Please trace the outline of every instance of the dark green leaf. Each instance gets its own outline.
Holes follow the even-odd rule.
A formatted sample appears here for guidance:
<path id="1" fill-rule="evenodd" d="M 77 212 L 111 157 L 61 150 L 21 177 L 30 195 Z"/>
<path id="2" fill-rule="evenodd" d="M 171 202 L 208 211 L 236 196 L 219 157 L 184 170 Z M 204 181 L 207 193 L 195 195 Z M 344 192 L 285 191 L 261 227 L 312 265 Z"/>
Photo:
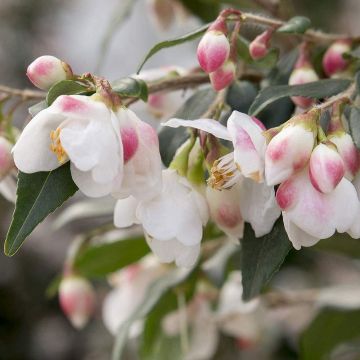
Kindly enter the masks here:
<path id="1" fill-rule="evenodd" d="M 216 19 L 220 11 L 220 5 L 218 0 L 181 0 L 181 1 L 185 6 L 188 10 L 189 10 L 195 15 L 205 22 L 207 22 L 212 21 Z"/>
<path id="2" fill-rule="evenodd" d="M 249 113 L 254 116 L 255 116 L 268 105 L 274 101 L 289 96 L 301 96 L 319 99 L 335 95 L 347 89 L 351 83 L 351 80 L 339 79 L 327 79 L 299 85 L 280 85 L 267 87 L 260 91 L 250 108 Z"/>
<path id="3" fill-rule="evenodd" d="M 51 299 L 55 297 L 57 295 L 61 280 L 62 280 L 62 276 L 61 275 L 57 275 L 52 279 L 50 283 L 47 287 L 45 291 L 45 295 L 47 299 Z"/>
<path id="4" fill-rule="evenodd" d="M 305 32 L 310 27 L 311 23 L 311 22 L 308 18 L 301 16 L 297 16 L 292 18 L 284 24 L 284 25 L 277 29 L 277 32 L 284 33 L 301 34 Z"/>
<path id="5" fill-rule="evenodd" d="M 358 71 L 355 75 L 355 80 L 356 90 L 359 95 L 360 93 L 360 71 Z"/>
<path id="6" fill-rule="evenodd" d="M 207 24 L 198 29 L 187 34 L 174 39 L 161 42 L 152 47 L 145 57 L 144 59 L 138 68 L 137 73 L 139 73 L 146 62 L 155 54 L 161 50 L 167 48 L 179 45 L 193 40 L 199 37 L 204 34 L 207 29 L 209 25 Z"/>
<path id="7" fill-rule="evenodd" d="M 149 252 L 149 249 L 144 238 L 140 236 L 139 238 L 127 239 L 116 241 L 114 242 L 91 246 L 80 252 L 74 263 L 74 269 L 83 275 L 89 277 L 99 277 L 104 276 L 115 271 L 133 263 L 139 260 Z"/>
<path id="8" fill-rule="evenodd" d="M 353 106 L 351 109 L 349 120 L 349 129 L 354 142 L 357 148 L 360 149 L 360 108 Z"/>
<path id="9" fill-rule="evenodd" d="M 113 360 L 120 360 L 128 335 L 129 330 L 134 321 L 138 320 L 146 316 L 154 307 L 162 297 L 169 289 L 174 287 L 184 281 L 191 272 L 192 271 L 182 268 L 176 268 L 151 284 L 144 299 L 130 316 L 128 320 L 121 325 L 117 333 L 114 347 L 112 357 Z"/>
<path id="10" fill-rule="evenodd" d="M 132 97 L 139 98 L 144 101 L 147 101 L 148 95 L 148 88 L 146 83 L 142 80 L 129 77 L 130 78 L 126 78 L 115 81 L 112 85 L 112 87 L 113 91 L 117 93 L 119 95 L 125 97 Z"/>
<path id="11" fill-rule="evenodd" d="M 268 283 L 271 278 L 280 267 L 292 246 L 288 238 L 281 218 L 278 219 L 270 233 L 257 239 L 254 232 L 249 224 L 246 224 L 245 229 L 244 236 L 241 242 L 242 246 L 241 257 L 241 264 L 243 291 L 243 300 L 249 300 L 255 296 L 259 295 L 264 285 Z"/>
<path id="12" fill-rule="evenodd" d="M 227 94 L 226 102 L 230 106 L 232 110 L 236 110 L 244 113 L 248 112 L 250 106 L 254 100 L 257 94 L 257 90 L 255 86 L 251 82 L 245 81 L 235 81 L 230 87 Z"/>
<path id="13" fill-rule="evenodd" d="M 325 308 L 320 312 L 303 334 L 301 338 L 301 343 L 300 360 L 315 360 L 328 359 L 328 356 L 335 347 L 341 343 L 360 337 L 360 310 L 349 310 L 330 308 Z"/>
<path id="14" fill-rule="evenodd" d="M 55 99 L 61 95 L 72 95 L 84 93 L 88 91 L 88 90 L 89 89 L 75 81 L 71 80 L 64 80 L 54 84 L 49 90 L 47 95 L 46 98 L 47 105 L 50 106 L 55 100 Z"/>
<path id="15" fill-rule="evenodd" d="M 349 52 L 343 54 L 343 56 L 345 59 L 352 60 L 360 60 L 360 45 L 353 50 Z"/>
<path id="16" fill-rule="evenodd" d="M 194 120 L 198 118 L 207 111 L 208 108 L 215 98 L 216 94 L 211 88 L 199 90 L 193 96 L 189 98 L 181 108 L 175 113 L 173 117 L 177 118 Z M 159 133 L 160 153 L 164 164 L 168 167 L 172 160 L 177 149 L 189 138 L 189 134 L 186 129 L 182 127 L 178 128 L 163 127 Z"/>
<path id="17" fill-rule="evenodd" d="M 48 107 L 46 100 L 44 100 L 28 108 L 28 110 L 29 114 L 33 117 L 38 113 Z"/>
<path id="18" fill-rule="evenodd" d="M 14 214 L 5 242 L 5 254 L 9 256 L 14 255 L 27 237 L 35 228 L 39 224 L 51 213 L 65 202 L 70 197 L 75 194 L 78 189 L 72 179 L 70 171 L 70 162 L 50 172 L 41 172 L 30 174 L 19 172 L 18 180 L 17 197 Z"/>

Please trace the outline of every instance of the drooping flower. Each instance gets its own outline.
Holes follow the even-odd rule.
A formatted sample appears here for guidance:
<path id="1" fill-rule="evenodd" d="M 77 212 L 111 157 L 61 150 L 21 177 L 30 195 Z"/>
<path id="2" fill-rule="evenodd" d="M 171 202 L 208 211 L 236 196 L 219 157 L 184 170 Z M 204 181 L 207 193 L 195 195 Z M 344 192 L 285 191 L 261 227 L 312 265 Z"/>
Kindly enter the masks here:
<path id="1" fill-rule="evenodd" d="M 268 53 L 269 49 L 269 45 L 273 31 L 272 29 L 268 29 L 259 35 L 250 43 L 249 48 L 249 52 L 251 57 L 255 60 L 259 60 L 266 56 Z"/>
<path id="2" fill-rule="evenodd" d="M 141 223 L 146 234 L 149 246 L 162 262 L 170 262 L 175 261 L 178 266 L 189 267 L 193 266 L 199 256 L 200 248 L 203 232 L 203 226 L 208 222 L 208 210 L 206 201 L 202 195 L 194 189 L 187 179 L 179 176 L 175 170 L 167 169 L 162 172 L 163 180 L 163 185 L 160 193 L 146 200 L 138 201 L 133 198 L 118 201 L 115 209 L 114 218 L 115 225 L 119 227 L 128 226 L 134 223 Z"/>
<path id="3" fill-rule="evenodd" d="M 81 329 L 85 326 L 93 314 L 95 307 L 95 292 L 90 282 L 84 278 L 78 276 L 68 275 L 62 279 L 59 288 L 59 299 L 62 310 L 75 328 Z"/>
<path id="4" fill-rule="evenodd" d="M 325 53 L 322 61 L 324 73 L 329 77 L 346 69 L 348 65 L 348 61 L 344 59 L 343 54 L 351 50 L 351 40 L 339 40 L 332 43 Z"/>
<path id="5" fill-rule="evenodd" d="M 225 62 L 228 59 L 230 51 L 230 44 L 227 38 L 227 27 L 226 22 L 224 18 L 220 16 L 208 29 L 204 36 L 202 38 L 198 46 L 197 53 L 198 60 L 200 65 L 205 72 L 211 73 L 219 69 Z"/>
<path id="6" fill-rule="evenodd" d="M 43 90 L 47 90 L 53 85 L 57 82 L 68 79 L 72 79 L 73 75 L 71 68 L 68 64 L 57 58 L 53 56 L 46 55 L 36 58 L 28 67 L 26 74 L 31 82 L 38 88 Z"/>
<path id="7" fill-rule="evenodd" d="M 112 275 L 110 279 L 113 289 L 107 295 L 104 300 L 102 310 L 102 315 L 104 323 L 109 332 L 115 336 L 120 326 L 124 324 L 142 302 L 146 296 L 149 286 L 155 281 L 167 272 L 167 268 L 163 266 L 152 256 L 147 256 L 140 261 L 127 267 Z M 139 321 L 133 324 L 130 330 L 131 335 L 137 335 L 143 323 Z"/>
<path id="8" fill-rule="evenodd" d="M 268 185 L 276 185 L 286 180 L 295 172 L 303 168 L 309 160 L 315 143 L 316 129 L 316 123 L 320 113 L 316 110 L 313 110 L 308 113 L 297 115 L 288 121 L 284 127 L 271 139 L 267 147 L 265 157 L 265 172 L 266 180 Z"/>
<path id="9" fill-rule="evenodd" d="M 119 124 L 115 115 L 103 102 L 94 100 L 95 98 L 78 95 L 62 95 L 57 98 L 51 106 L 37 114 L 24 129 L 13 149 L 15 163 L 19 170 L 25 173 L 54 170 L 69 160 L 72 178 L 76 184 L 84 194 L 93 197 L 99 197 L 110 193 L 121 183 L 123 168 L 123 148 L 121 140 Z"/>
<path id="10" fill-rule="evenodd" d="M 283 217 L 285 228 L 292 243 L 295 249 L 299 249 L 303 246 L 312 246 L 320 240 L 330 237 L 337 231 L 341 233 L 349 230 L 353 224 L 358 211 L 359 203 L 355 189 L 351 182 L 344 178 L 340 181 L 333 191 L 325 194 L 318 191 L 312 186 L 307 166 L 303 170 L 296 173 L 289 179 L 283 182 L 277 190 L 276 197 L 278 203 L 283 212 Z"/>

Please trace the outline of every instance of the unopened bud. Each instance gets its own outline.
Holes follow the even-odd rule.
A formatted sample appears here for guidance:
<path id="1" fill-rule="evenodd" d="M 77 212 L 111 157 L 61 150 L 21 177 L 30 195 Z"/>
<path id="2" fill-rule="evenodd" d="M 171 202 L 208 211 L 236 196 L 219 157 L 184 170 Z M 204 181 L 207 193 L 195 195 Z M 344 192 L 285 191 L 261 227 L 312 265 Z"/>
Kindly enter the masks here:
<path id="1" fill-rule="evenodd" d="M 326 75 L 330 77 L 331 76 L 346 69 L 348 62 L 343 58 L 343 54 L 351 50 L 351 40 L 340 40 L 333 43 L 327 50 L 324 55 L 322 63 L 323 65 L 323 69 Z"/>
<path id="2" fill-rule="evenodd" d="M 11 153 L 12 145 L 8 140 L 3 137 L 0 136 L 0 180 L 9 173 L 10 170 L 14 167 L 14 163 L 13 158 Z"/>
<path id="3" fill-rule="evenodd" d="M 229 57 L 230 49 L 230 44 L 227 38 L 227 29 L 225 19 L 220 17 L 210 26 L 208 30 L 202 38 L 198 46 L 197 53 L 198 60 L 200 65 L 205 72 L 210 73 L 214 72 L 222 66 Z"/>
<path id="4" fill-rule="evenodd" d="M 215 71 L 209 74 L 210 80 L 211 83 L 214 90 L 219 91 L 229 86 L 235 80 L 236 76 L 236 67 L 233 61 L 230 60 L 225 62 L 222 66 Z"/>
<path id="5" fill-rule="evenodd" d="M 317 145 L 311 155 L 310 161 L 309 172 L 310 179 L 313 186 L 320 192 L 325 193 L 329 193 L 334 190 L 339 183 L 343 177 L 345 173 L 345 167 L 343 162 L 340 156 L 337 151 L 335 146 L 330 143 L 326 144 L 321 143 Z"/>
<path id="6" fill-rule="evenodd" d="M 73 74 L 71 68 L 68 64 L 53 56 L 46 55 L 38 58 L 33 61 L 28 67 L 26 73 L 29 79 L 34 85 L 40 89 L 44 90 L 48 90 L 51 86 L 60 81 L 72 78 Z"/>
<path id="7" fill-rule="evenodd" d="M 272 29 L 268 29 L 259 35 L 250 43 L 249 48 L 250 55 L 252 59 L 257 60 L 261 59 L 267 55 L 268 54 L 269 46 L 270 41 L 272 33 Z"/>
<path id="8" fill-rule="evenodd" d="M 59 297 L 60 305 L 64 313 L 68 318 L 73 326 L 78 329 L 83 328 L 87 323 L 94 312 L 95 304 L 95 292 L 90 282 L 84 278 L 70 275 L 63 278 L 60 284 L 59 291 Z"/>

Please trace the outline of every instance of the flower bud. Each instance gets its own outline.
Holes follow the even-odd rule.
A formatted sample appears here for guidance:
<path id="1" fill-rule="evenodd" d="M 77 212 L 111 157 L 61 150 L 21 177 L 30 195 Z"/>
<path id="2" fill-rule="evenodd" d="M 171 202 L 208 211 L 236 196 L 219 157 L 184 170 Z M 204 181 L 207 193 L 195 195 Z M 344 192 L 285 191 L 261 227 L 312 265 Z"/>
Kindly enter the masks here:
<path id="1" fill-rule="evenodd" d="M 337 151 L 335 146 L 330 143 L 325 144 L 321 143 L 316 146 L 310 158 L 309 175 L 311 182 L 315 189 L 323 193 L 329 193 L 334 190 L 343 177 L 345 173 L 345 167 L 343 162 L 340 156 Z"/>
<path id="2" fill-rule="evenodd" d="M 205 72 L 210 73 L 214 72 L 222 66 L 229 57 L 230 49 L 230 44 L 226 36 L 227 30 L 225 19 L 220 17 L 210 26 L 208 30 L 202 38 L 198 46 L 197 53 L 198 60 L 200 65 Z"/>
<path id="3" fill-rule="evenodd" d="M 40 57 L 36 59 L 28 66 L 26 74 L 31 82 L 38 88 L 43 90 L 47 90 L 53 85 L 57 82 L 68 79 L 72 78 L 73 74 L 71 68 L 68 64 L 53 56 L 46 55 Z"/>
<path id="4" fill-rule="evenodd" d="M 316 129 L 316 121 L 319 115 L 319 111 L 311 111 L 309 113 L 298 115 L 288 121 L 282 130 L 271 139 L 266 150 L 265 157 L 265 175 L 267 184 L 270 186 L 278 184 L 286 180 L 295 172 L 303 168 L 309 160 L 314 146 L 315 133 Z"/>
<path id="5" fill-rule="evenodd" d="M 330 77 L 336 73 L 343 71 L 347 67 L 348 63 L 343 57 L 343 54 L 351 50 L 351 40 L 340 40 L 333 43 L 327 50 L 324 55 L 322 63 L 323 65 L 323 69 L 326 75 Z"/>
<path id="6" fill-rule="evenodd" d="M 10 170 L 14 167 L 14 163 L 13 158 L 11 153 L 12 145 L 10 142 L 3 137 L 0 136 L 0 180 L 9 173 Z"/>
<path id="7" fill-rule="evenodd" d="M 61 308 L 72 324 L 75 328 L 80 329 L 84 327 L 94 312 L 95 304 L 95 293 L 93 288 L 89 281 L 84 278 L 70 275 L 63 278 L 60 284 L 59 291 L 59 299 Z"/>
<path id="8" fill-rule="evenodd" d="M 210 80 L 212 86 L 215 91 L 219 91 L 227 87 L 235 80 L 236 74 L 236 67 L 233 61 L 229 60 L 224 63 L 220 68 L 213 72 L 209 74 Z"/>
<path id="9" fill-rule="evenodd" d="M 294 69 L 290 76 L 289 81 L 289 85 L 298 85 L 316 81 L 319 80 L 318 76 L 314 70 L 311 65 L 305 65 L 305 66 Z M 308 108 L 314 103 L 314 99 L 298 96 L 291 97 L 294 104 L 302 108 Z"/>
<path id="10" fill-rule="evenodd" d="M 249 48 L 250 55 L 252 59 L 257 60 L 261 59 L 267 55 L 269 48 L 269 44 L 271 37 L 272 33 L 272 29 L 268 29 L 259 35 L 250 43 Z"/>

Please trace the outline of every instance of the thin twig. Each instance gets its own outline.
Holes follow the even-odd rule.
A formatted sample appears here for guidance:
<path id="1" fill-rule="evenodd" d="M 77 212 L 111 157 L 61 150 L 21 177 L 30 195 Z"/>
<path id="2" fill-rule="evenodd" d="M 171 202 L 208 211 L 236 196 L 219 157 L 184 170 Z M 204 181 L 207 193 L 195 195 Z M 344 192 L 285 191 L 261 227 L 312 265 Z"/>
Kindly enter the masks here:
<path id="1" fill-rule="evenodd" d="M 3 93 L 8 94 L 12 96 L 17 96 L 21 97 L 24 101 L 27 100 L 40 99 L 44 99 L 46 95 L 46 93 L 45 92 L 27 89 L 20 89 L 9 87 L 4 85 L 0 85 L 0 93 Z"/>

